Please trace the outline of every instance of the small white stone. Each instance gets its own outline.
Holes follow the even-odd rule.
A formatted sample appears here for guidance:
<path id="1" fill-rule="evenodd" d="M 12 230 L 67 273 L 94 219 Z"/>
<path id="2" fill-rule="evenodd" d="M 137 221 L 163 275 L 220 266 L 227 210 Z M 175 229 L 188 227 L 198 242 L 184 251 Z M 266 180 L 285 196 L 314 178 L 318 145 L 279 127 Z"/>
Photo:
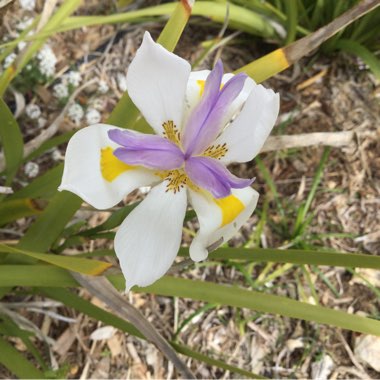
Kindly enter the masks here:
<path id="1" fill-rule="evenodd" d="M 4 69 L 8 68 L 14 61 L 17 57 L 18 56 L 14 53 L 12 53 L 8 55 L 5 59 L 3 65 Z"/>
<path id="2" fill-rule="evenodd" d="M 25 174 L 30 178 L 32 178 L 36 177 L 39 173 L 39 165 L 36 163 L 31 161 L 26 164 L 24 170 Z"/>
<path id="3" fill-rule="evenodd" d="M 37 57 L 39 61 L 39 69 L 41 73 L 42 74 L 48 77 L 54 76 L 55 72 L 55 66 L 57 62 L 57 59 L 53 51 L 49 45 L 44 45 L 37 55 Z"/>
<path id="4" fill-rule="evenodd" d="M 355 341 L 355 345 L 354 352 L 356 357 L 362 362 L 368 365 L 380 373 L 380 337 L 376 336 L 368 335 L 360 335 Z"/>
<path id="5" fill-rule="evenodd" d="M 106 104 L 105 100 L 101 98 L 97 98 L 90 102 L 90 108 L 93 108 L 98 110 L 101 111 L 105 108 Z"/>
<path id="6" fill-rule="evenodd" d="M 17 46 L 19 51 L 23 50 L 24 48 L 27 44 L 25 41 L 20 41 Z"/>
<path id="7" fill-rule="evenodd" d="M 82 78 L 81 79 L 81 74 L 77 71 L 71 71 L 67 73 L 66 76 L 68 83 L 74 86 L 74 87 L 78 87 L 80 83 Z"/>
<path id="8" fill-rule="evenodd" d="M 99 123 L 101 119 L 101 116 L 99 112 L 95 109 L 91 108 L 92 109 L 88 109 L 86 113 L 86 120 L 89 125 Z"/>
<path id="9" fill-rule="evenodd" d="M 25 18 L 19 22 L 16 26 L 16 29 L 20 31 L 24 31 L 26 29 L 30 27 L 34 20 L 32 19 L 34 18 Z"/>
<path id="10" fill-rule="evenodd" d="M 19 0 L 19 1 L 21 8 L 22 8 L 29 11 L 33 11 L 35 8 L 35 0 Z"/>
<path id="11" fill-rule="evenodd" d="M 121 73 L 117 73 L 117 81 L 118 87 L 120 91 L 125 92 L 127 89 L 127 82 L 126 77 L 125 75 Z"/>
<path id="12" fill-rule="evenodd" d="M 68 117 L 77 125 L 79 125 L 84 115 L 84 113 L 83 108 L 77 103 L 73 103 L 68 109 Z"/>
<path id="13" fill-rule="evenodd" d="M 51 155 L 53 160 L 55 161 L 59 161 L 63 159 L 63 157 L 60 151 L 58 150 L 60 149 L 55 149 L 53 150 Z"/>
<path id="14" fill-rule="evenodd" d="M 39 127 L 40 129 L 44 128 L 47 123 L 47 120 L 45 118 L 41 117 L 39 117 L 37 121 L 38 125 L 38 129 Z"/>
<path id="15" fill-rule="evenodd" d="M 25 109 L 26 115 L 31 119 L 37 119 L 40 117 L 41 113 L 40 107 L 38 105 L 34 104 L 30 103 L 32 104 L 28 104 Z"/>
<path id="16" fill-rule="evenodd" d="M 328 355 L 324 355 L 321 360 L 320 360 L 316 362 L 312 363 L 312 379 L 315 380 L 326 380 L 330 377 L 329 376 L 334 368 L 334 363 L 330 356 Z"/>
<path id="17" fill-rule="evenodd" d="M 105 327 L 101 327 L 93 331 L 90 336 L 90 339 L 96 341 L 103 340 L 107 340 L 109 339 L 115 334 L 116 330 L 113 326 L 103 326 Z"/>
<path id="18" fill-rule="evenodd" d="M 109 88 L 108 84 L 103 80 L 100 80 L 98 84 L 98 91 L 102 94 L 104 94 L 108 92 Z"/>
<path id="19" fill-rule="evenodd" d="M 54 96 L 59 99 L 63 99 L 68 97 L 69 94 L 68 89 L 66 85 L 62 83 L 57 83 L 59 84 L 54 85 L 53 90 Z"/>

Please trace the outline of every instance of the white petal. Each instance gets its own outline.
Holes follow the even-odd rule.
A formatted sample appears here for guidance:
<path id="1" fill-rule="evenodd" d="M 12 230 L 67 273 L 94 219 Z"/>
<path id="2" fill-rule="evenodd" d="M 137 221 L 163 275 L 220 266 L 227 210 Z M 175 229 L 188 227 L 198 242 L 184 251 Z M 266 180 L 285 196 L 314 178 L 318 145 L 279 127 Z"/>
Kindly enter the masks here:
<path id="1" fill-rule="evenodd" d="M 243 108 L 231 125 L 227 127 L 220 137 L 215 141 L 215 145 L 227 143 L 228 153 L 220 160 L 226 163 L 235 162 L 246 162 L 252 160 L 260 151 L 265 141 L 268 137 L 276 121 L 279 111 L 279 94 L 265 88 L 261 85 L 256 85 L 253 88 Z"/>
<path id="2" fill-rule="evenodd" d="M 191 243 L 190 250 L 190 256 L 195 261 L 201 261 L 208 257 L 208 252 L 207 248 L 215 244 L 219 245 L 231 239 L 241 227 L 249 218 L 256 207 L 259 195 L 254 189 L 248 187 L 241 189 L 232 189 L 232 195 L 222 200 L 217 200 L 208 195 L 189 189 L 190 201 L 197 215 L 200 226 L 198 233 Z"/>
<path id="3" fill-rule="evenodd" d="M 184 116 L 184 121 L 188 119 L 189 114 L 198 102 L 203 94 L 204 84 L 211 70 L 202 70 L 200 71 L 195 71 L 190 73 L 189 79 L 187 84 L 186 95 L 186 101 L 185 99 L 186 106 Z M 230 106 L 225 118 L 224 122 L 227 123 L 240 109 L 246 100 L 255 84 L 255 83 L 251 78 L 247 78 L 244 85 L 243 89 L 239 95 Z M 223 74 L 222 83 L 223 85 L 230 79 L 235 75 L 231 73 Z"/>
<path id="4" fill-rule="evenodd" d="M 105 179 L 102 174 L 101 167 L 101 153 L 103 148 L 108 148 L 114 149 L 119 146 L 109 139 L 107 132 L 111 129 L 117 129 L 113 125 L 97 124 L 81 129 L 70 139 L 66 153 L 64 171 L 62 181 L 59 190 L 67 190 L 72 192 L 97 209 L 106 209 L 112 207 L 118 203 L 129 193 L 137 188 L 150 185 L 157 182 L 160 179 L 154 175 L 152 171 L 137 167 L 122 172 L 111 181 Z"/>
<path id="5" fill-rule="evenodd" d="M 166 181 L 153 188 L 144 201 L 132 211 L 121 225 L 115 237 L 115 251 L 119 259 L 122 271 L 126 279 L 126 287 L 128 291 L 133 285 L 148 286 L 164 275 L 170 267 L 176 256 L 180 246 L 182 234 L 182 227 L 187 205 L 187 190 L 183 189 L 175 194 L 171 191 L 166 192 Z"/>
<path id="6" fill-rule="evenodd" d="M 137 51 L 136 55 L 129 67 L 127 74 L 127 86 L 129 95 L 134 103 L 142 113 L 146 120 L 158 134 L 162 134 L 162 123 L 172 120 L 179 130 L 182 120 L 186 87 L 191 68 L 190 64 L 186 61 L 174 54 L 169 52 L 160 45 L 154 42 L 148 32 L 145 32 L 141 47 Z"/>

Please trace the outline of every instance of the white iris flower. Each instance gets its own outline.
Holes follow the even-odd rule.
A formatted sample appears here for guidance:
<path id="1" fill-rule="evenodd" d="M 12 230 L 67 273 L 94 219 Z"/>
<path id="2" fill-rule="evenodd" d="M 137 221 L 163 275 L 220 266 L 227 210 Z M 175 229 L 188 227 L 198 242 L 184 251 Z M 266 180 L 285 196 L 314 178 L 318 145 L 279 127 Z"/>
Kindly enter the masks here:
<path id="1" fill-rule="evenodd" d="M 128 94 L 157 135 L 148 135 L 106 124 L 98 124 L 82 129 L 73 136 L 68 145 L 62 182 L 59 189 L 73 192 L 97 209 L 107 209 L 119 203 L 127 194 L 140 187 L 152 186 L 150 193 L 128 216 L 120 226 L 115 239 L 115 248 L 128 289 L 135 285 L 148 286 L 165 274 L 172 264 L 181 245 L 182 229 L 188 202 L 192 205 L 197 215 L 200 227 L 190 246 L 190 256 L 195 261 L 204 260 L 208 254 L 208 248 L 229 240 L 251 215 L 257 204 L 258 194 L 250 185 L 254 180 L 234 177 L 225 166 L 232 162 L 246 162 L 252 160 L 259 152 L 275 123 L 279 110 L 279 95 L 257 84 L 244 74 L 223 74 L 223 64 L 219 61 L 212 71 L 207 70 L 191 72 L 190 64 L 153 41 L 146 31 L 142 44 L 130 66 L 127 75 Z"/>

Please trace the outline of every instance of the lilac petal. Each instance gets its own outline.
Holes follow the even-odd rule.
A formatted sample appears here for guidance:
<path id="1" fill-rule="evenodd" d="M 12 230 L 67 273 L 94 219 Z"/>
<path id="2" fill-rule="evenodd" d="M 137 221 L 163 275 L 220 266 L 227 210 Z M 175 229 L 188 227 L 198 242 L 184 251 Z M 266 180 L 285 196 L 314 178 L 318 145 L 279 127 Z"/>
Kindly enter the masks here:
<path id="1" fill-rule="evenodd" d="M 199 157 L 192 157 L 187 160 L 185 164 L 185 170 L 190 179 L 198 186 L 211 192 L 214 197 L 219 198 L 223 198 L 231 194 L 231 188 L 244 188 L 250 185 L 253 181 L 253 179 L 242 179 L 235 176 L 222 164 L 217 160 L 207 157 L 197 156 Z"/>
<path id="2" fill-rule="evenodd" d="M 193 151 L 196 144 L 199 132 L 213 107 L 218 100 L 223 73 L 223 65 L 220 59 L 208 76 L 205 83 L 204 92 L 200 101 L 194 109 L 191 114 L 184 129 L 182 143 L 185 151 L 190 153 Z"/>
<path id="3" fill-rule="evenodd" d="M 230 79 L 224 86 L 220 93 L 217 101 L 211 110 L 207 118 L 199 132 L 196 142 L 196 145 L 192 153 L 194 155 L 201 154 L 215 140 L 223 128 L 224 127 L 223 122 L 224 117 L 232 103 L 240 93 L 242 91 L 247 75 L 243 73 L 239 73 Z"/>
<path id="4" fill-rule="evenodd" d="M 114 155 L 123 162 L 130 165 L 140 165 L 149 168 L 163 170 L 168 170 L 180 168 L 183 164 L 184 160 L 184 155 L 177 145 L 166 139 L 156 135 L 150 135 L 142 134 L 128 130 L 120 131 L 122 130 L 115 129 L 108 131 L 108 135 L 111 140 L 122 146 L 114 151 Z"/>
<path id="5" fill-rule="evenodd" d="M 221 91 L 219 92 L 221 80 L 219 76 L 223 74 L 221 60 L 218 63 L 208 76 L 205 86 L 205 93 L 201 99 L 200 103 L 196 106 L 191 114 L 184 130 L 183 146 L 186 153 L 186 157 L 193 155 L 201 154 L 217 137 L 224 126 L 223 121 L 224 117 L 232 103 L 243 89 L 247 75 L 243 73 L 238 74 L 234 76 L 226 83 Z M 213 88 L 206 94 L 206 87 L 209 80 L 209 86 Z"/>

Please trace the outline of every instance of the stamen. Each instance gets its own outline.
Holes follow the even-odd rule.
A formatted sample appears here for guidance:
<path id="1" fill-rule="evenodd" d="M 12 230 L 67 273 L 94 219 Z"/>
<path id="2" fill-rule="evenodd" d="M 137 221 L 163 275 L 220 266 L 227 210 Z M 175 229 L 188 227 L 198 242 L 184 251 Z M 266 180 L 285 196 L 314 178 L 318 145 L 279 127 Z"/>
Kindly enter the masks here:
<path id="1" fill-rule="evenodd" d="M 191 181 L 183 169 L 178 169 L 174 170 L 157 173 L 161 178 L 166 177 L 163 179 L 167 181 L 167 187 L 166 192 L 171 191 L 175 194 L 186 186 L 191 189 L 195 191 L 201 191 L 201 189 Z"/>
<path id="2" fill-rule="evenodd" d="M 165 136 L 164 137 L 178 145 L 180 141 L 180 133 L 172 120 L 168 120 L 168 121 L 163 123 L 162 126 L 164 130 L 163 135 Z"/>
<path id="3" fill-rule="evenodd" d="M 188 180 L 188 178 L 186 174 L 181 170 L 172 170 L 171 172 L 170 170 L 166 179 L 168 182 L 166 192 L 171 191 L 175 192 L 173 193 L 175 194 L 181 190 L 187 184 Z"/>
<path id="4" fill-rule="evenodd" d="M 225 156 L 228 151 L 227 145 L 225 142 L 224 144 L 212 145 L 207 148 L 202 155 L 216 159 L 220 159 Z"/>

